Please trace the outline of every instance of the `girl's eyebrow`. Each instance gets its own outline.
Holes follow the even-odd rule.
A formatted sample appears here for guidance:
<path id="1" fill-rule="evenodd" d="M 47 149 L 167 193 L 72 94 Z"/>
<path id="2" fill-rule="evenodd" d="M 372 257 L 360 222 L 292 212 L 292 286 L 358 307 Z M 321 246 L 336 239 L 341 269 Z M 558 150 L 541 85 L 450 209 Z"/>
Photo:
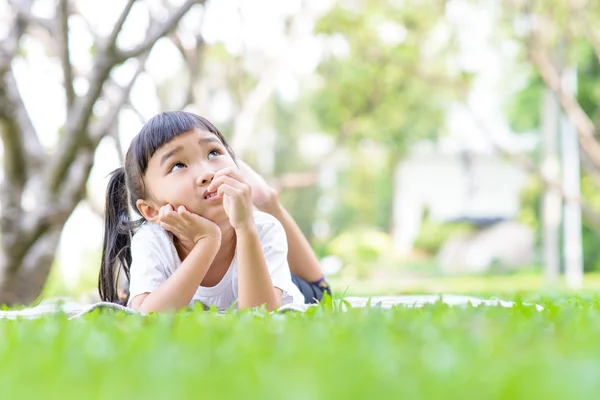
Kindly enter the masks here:
<path id="1" fill-rule="evenodd" d="M 201 138 L 199 141 L 200 144 L 215 143 L 213 142 L 221 143 L 216 137 L 212 136 L 208 136 L 208 137 Z"/>
<path id="2" fill-rule="evenodd" d="M 165 154 L 161 157 L 160 166 L 162 167 L 166 160 L 183 149 L 181 146 L 177 146 L 170 151 Z"/>
<path id="3" fill-rule="evenodd" d="M 177 146 L 165 154 L 161 157 L 160 165 L 162 168 L 162 166 L 165 162 L 169 158 L 184 149 L 180 146 Z M 207 136 L 209 137 L 201 138 L 199 141 L 200 144 L 215 143 L 222 143 L 216 137 L 212 136 Z"/>

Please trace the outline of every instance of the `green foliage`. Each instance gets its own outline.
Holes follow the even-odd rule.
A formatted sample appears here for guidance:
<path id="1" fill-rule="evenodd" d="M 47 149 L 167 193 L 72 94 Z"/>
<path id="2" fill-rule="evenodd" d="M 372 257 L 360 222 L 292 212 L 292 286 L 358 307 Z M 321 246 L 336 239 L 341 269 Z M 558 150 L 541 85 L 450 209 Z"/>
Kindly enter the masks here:
<path id="1" fill-rule="evenodd" d="M 517 216 L 518 221 L 532 228 L 537 234 L 539 241 L 541 229 L 540 220 L 541 222 L 541 196 L 543 188 L 543 185 L 541 181 L 537 179 L 531 179 L 522 190 L 520 198 L 520 208 L 518 218 Z"/>
<path id="2" fill-rule="evenodd" d="M 334 238 L 330 243 L 328 247 L 329 254 L 338 256 L 343 260 L 346 265 L 350 265 L 357 270 L 359 277 L 365 278 L 369 275 L 369 271 L 390 252 L 393 247 L 390 235 L 379 231 L 366 227 L 362 229 L 355 229 L 351 231 L 347 231 Z"/>
<path id="3" fill-rule="evenodd" d="M 600 122 L 600 65 L 592 47 L 588 42 L 579 38 L 572 43 L 568 49 L 572 54 L 573 61 L 577 67 L 577 101 L 589 117 L 596 123 Z M 541 78 L 534 70 L 529 80 L 523 88 L 513 96 L 512 100 L 507 103 L 505 109 L 508 120 L 512 129 L 516 132 L 539 130 L 541 125 L 540 110 L 543 91 L 545 86 Z"/>
<path id="4" fill-rule="evenodd" d="M 537 233 L 537 242 L 541 245 L 541 209 L 543 184 L 538 180 L 531 180 L 521 194 L 521 207 L 518 220 L 534 229 Z M 594 271 L 600 271 L 600 248 L 598 245 L 598 232 L 584 218 L 582 228 L 582 241 L 584 265 L 585 272 Z M 600 209 L 600 195 L 594 182 L 589 176 L 583 176 L 581 180 L 581 188 L 582 196 L 589 205 L 596 210 Z"/>
<path id="5" fill-rule="evenodd" d="M 584 269 L 587 271 L 600 271 L 600 246 L 598 246 L 598 238 L 599 232 L 586 221 L 584 219 L 584 223 L 582 227 L 582 241 L 584 260 Z M 582 176 L 581 189 L 582 196 L 591 207 L 596 210 L 600 210 L 600 193 L 596 184 L 590 176 Z"/>
<path id="6" fill-rule="evenodd" d="M 467 234 L 473 231 L 474 229 L 472 225 L 467 223 L 437 223 L 425 218 L 414 244 L 414 248 L 423 250 L 433 255 L 439 251 L 445 241 L 452 237 L 462 234 Z"/>
<path id="7" fill-rule="evenodd" d="M 361 3 L 350 9 L 339 5 L 320 20 L 316 27 L 316 32 L 348 46 L 348 55 L 329 56 L 319 67 L 319 72 L 325 84 L 313 97 L 313 104 L 322 127 L 328 132 L 342 135 L 354 145 L 364 138 L 371 138 L 386 145 L 392 153 L 401 154 L 410 142 L 420 138 L 437 136 L 444 117 L 444 109 L 460 90 L 465 77 L 447 70 L 444 60 L 445 53 L 440 51 L 433 62 L 423 55 L 423 49 L 431 49 L 430 37 L 434 29 L 440 25 L 445 2 L 435 1 L 428 2 L 410 1 L 399 5 L 391 2 Z M 396 32 L 386 39 L 385 30 Z"/>
<path id="8" fill-rule="evenodd" d="M 311 171 L 314 167 L 303 156 L 298 150 L 298 144 L 305 132 L 310 131 L 311 123 L 311 116 L 304 103 L 290 105 L 285 103 L 280 99 L 276 97 L 273 102 L 272 112 L 275 129 L 277 133 L 275 141 L 275 164 L 274 169 L 280 175 L 302 171 Z M 322 190 L 316 185 L 285 190 L 280 193 L 280 200 L 291 214 L 303 232 L 308 238 L 312 238 L 312 225 L 316 218 L 317 202 Z M 256 157 L 263 156 L 262 152 L 257 152 Z"/>
<path id="9" fill-rule="evenodd" d="M 450 70 L 448 61 L 454 49 L 451 31 L 440 44 L 439 33 L 449 29 L 443 19 L 445 2 L 436 0 L 427 2 L 412 0 L 407 2 L 360 2 L 349 5 L 339 3 L 317 22 L 315 32 L 330 47 L 318 68 L 320 83 L 316 90 L 305 93 L 305 100 L 316 122 L 316 128 L 335 137 L 338 146 L 343 148 L 348 160 L 338 172 L 334 187 L 327 189 L 324 194 L 336 206 L 319 217 L 327 219 L 333 236 L 358 227 L 371 226 L 388 231 L 391 226 L 394 169 L 412 143 L 420 139 L 437 137 L 444 123 L 445 111 L 451 102 L 462 96 L 468 80 L 460 71 Z M 332 50 L 335 42 L 338 50 L 347 47 L 347 52 Z"/>
<path id="10" fill-rule="evenodd" d="M 572 50 L 575 54 L 575 60 L 577 67 L 577 99 L 579 103 L 588 116 L 597 124 L 600 120 L 600 64 L 596 55 L 593 49 L 589 43 L 581 39 L 573 42 Z"/>
<path id="11" fill-rule="evenodd" d="M 534 76 L 525 87 L 513 96 L 512 101 L 508 102 L 505 112 L 512 130 L 516 132 L 523 132 L 538 130 L 541 122 L 540 117 L 540 111 L 542 96 L 544 85 L 539 76 Z"/>
<path id="12" fill-rule="evenodd" d="M 514 308 L 480 307 L 452 308 L 439 303 L 421 308 L 380 309 L 374 301 L 371 308 L 355 308 L 343 313 L 337 302 L 314 308 L 305 314 L 270 314 L 258 311 L 241 312 L 223 316 L 210 312 L 199 312 L 141 317 L 97 313 L 71 322 L 64 318 L 46 318 L 38 320 L 4 321 L 0 324 L 0 357 L 3 361 L 0 376 L 3 398 L 12 399 L 40 398 L 53 399 L 167 398 L 272 399 L 295 397 L 316 399 L 343 398 L 446 399 L 450 397 L 471 399 L 569 399 L 596 399 L 600 385 L 595 377 L 599 372 L 600 302 L 598 298 L 569 297 L 539 300 L 545 308 L 542 313 L 519 302 Z"/>
<path id="13" fill-rule="evenodd" d="M 591 271 L 600 271 L 600 246 L 598 246 L 598 232 L 592 229 L 587 225 L 584 224 L 582 227 L 582 242 L 584 262 L 584 271 L 588 272 Z"/>
<path id="14" fill-rule="evenodd" d="M 530 60 L 532 42 L 556 65 L 557 71 L 564 67 L 575 66 L 577 73 L 577 81 L 576 100 L 583 110 L 597 127 L 600 123 L 600 70 L 599 55 L 595 49 L 599 32 L 597 27 L 600 21 L 600 2 L 589 2 L 583 9 L 573 2 L 539 1 L 526 3 L 506 3 L 503 7 L 504 23 L 495 28 L 504 29 L 504 37 L 517 39 L 521 46 L 521 60 L 523 67 L 532 67 L 528 82 L 507 106 L 506 111 L 512 129 L 518 132 L 530 130 L 540 130 L 540 107 L 544 85 L 536 67 Z M 530 186 L 524 194 L 520 219 L 540 232 L 540 205 L 542 187 L 540 183 Z M 598 270 L 600 266 L 600 251 L 597 245 L 598 232 L 584 216 L 582 231 L 583 239 L 584 267 L 586 271 Z M 598 186 L 586 172 L 582 170 L 581 189 L 583 198 L 594 210 L 600 210 L 600 197 L 598 193 Z M 533 39 L 530 31 L 519 35 L 514 28 L 526 15 L 531 19 L 544 22 Z"/>
<path id="15" fill-rule="evenodd" d="M 585 198 L 587 204 L 592 208 L 596 210 L 600 210 L 600 190 L 599 192 L 597 184 L 592 177 L 588 175 L 584 175 L 581 180 L 581 194 L 583 198 Z"/>
<path id="16" fill-rule="evenodd" d="M 334 187 L 327 191 L 335 206 L 329 213 L 328 217 L 333 235 L 358 226 L 373 226 L 388 231 L 391 223 L 393 192 L 393 167 L 396 161 L 388 156 L 385 149 L 380 146 L 369 146 L 365 143 L 362 148 L 349 152 L 351 162 L 337 174 L 337 181 Z"/>

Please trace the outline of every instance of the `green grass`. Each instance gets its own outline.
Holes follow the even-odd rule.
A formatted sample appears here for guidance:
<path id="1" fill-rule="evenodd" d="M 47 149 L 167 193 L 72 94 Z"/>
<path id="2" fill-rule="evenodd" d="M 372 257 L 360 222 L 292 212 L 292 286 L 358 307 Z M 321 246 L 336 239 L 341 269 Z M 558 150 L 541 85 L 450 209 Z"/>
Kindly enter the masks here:
<path id="1" fill-rule="evenodd" d="M 503 297 L 513 297 L 534 292 L 547 294 L 557 292 L 564 294 L 571 292 L 567 289 L 563 276 L 554 286 L 548 286 L 540 272 L 522 272 L 511 274 L 491 276 L 485 275 L 434 276 L 424 275 L 411 275 L 376 278 L 361 280 L 353 278 L 333 277 L 328 279 L 336 292 L 344 292 L 348 295 L 370 296 L 382 294 L 387 295 L 395 295 L 413 293 L 438 293 L 473 294 L 485 296 L 492 295 Z M 582 290 L 571 294 L 582 293 L 600 293 L 600 273 L 586 273 Z"/>
<path id="2" fill-rule="evenodd" d="M 597 399 L 600 390 L 600 297 L 571 297 L 538 298 L 546 308 L 542 313 L 522 304 L 512 309 L 494 308 L 451 308 L 438 304 L 419 309 L 353 309 L 344 313 L 326 306 L 318 307 L 305 314 L 268 314 L 258 311 L 247 311 L 224 316 L 211 313 L 195 312 L 145 317 L 96 313 L 72 322 L 60 317 L 29 321 L 0 321 L 0 399 L 136 399 L 229 398 L 250 399 L 512 399 Z"/>

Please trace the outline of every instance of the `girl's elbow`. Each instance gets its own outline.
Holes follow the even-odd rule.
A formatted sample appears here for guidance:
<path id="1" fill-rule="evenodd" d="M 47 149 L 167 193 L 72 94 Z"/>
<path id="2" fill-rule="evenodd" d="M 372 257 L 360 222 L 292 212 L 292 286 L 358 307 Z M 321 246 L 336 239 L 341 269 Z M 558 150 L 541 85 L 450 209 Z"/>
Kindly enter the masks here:
<path id="1" fill-rule="evenodd" d="M 266 305 L 266 309 L 270 312 L 276 311 L 281 305 L 281 303 L 276 301 L 276 302 L 271 303 L 267 303 Z"/>

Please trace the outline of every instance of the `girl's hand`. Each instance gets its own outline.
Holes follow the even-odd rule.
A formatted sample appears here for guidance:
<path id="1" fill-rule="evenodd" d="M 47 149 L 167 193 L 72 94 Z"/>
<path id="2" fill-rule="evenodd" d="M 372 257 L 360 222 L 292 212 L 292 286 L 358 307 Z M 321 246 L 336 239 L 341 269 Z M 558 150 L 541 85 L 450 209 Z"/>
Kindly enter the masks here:
<path id="1" fill-rule="evenodd" d="M 159 209 L 158 221 L 161 227 L 172 233 L 187 247 L 191 248 L 202 239 L 209 238 L 221 239 L 221 230 L 215 223 L 199 215 L 190 212 L 182 205 L 175 210 L 169 203 Z"/>
<path id="2" fill-rule="evenodd" d="M 210 192 L 217 189 L 217 195 L 223 198 L 223 206 L 233 228 L 237 231 L 249 229 L 254 226 L 252 192 L 251 187 L 243 179 L 238 169 L 234 167 L 230 167 L 221 170 L 216 173 L 211 183 L 207 189 Z"/>

